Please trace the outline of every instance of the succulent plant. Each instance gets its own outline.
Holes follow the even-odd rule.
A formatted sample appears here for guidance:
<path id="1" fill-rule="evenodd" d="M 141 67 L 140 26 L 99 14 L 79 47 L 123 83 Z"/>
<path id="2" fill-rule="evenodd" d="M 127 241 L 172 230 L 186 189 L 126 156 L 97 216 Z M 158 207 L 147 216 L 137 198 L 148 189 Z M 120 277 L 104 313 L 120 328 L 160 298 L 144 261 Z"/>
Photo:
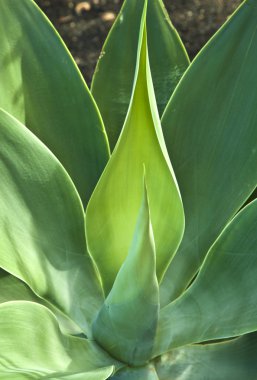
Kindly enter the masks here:
<path id="1" fill-rule="evenodd" d="M 0 379 L 167 380 L 227 380 L 256 379 L 257 369 L 257 200 L 246 203 L 257 185 L 257 165 L 257 4 L 255 0 L 245 0 L 242 4 L 191 63 L 176 31 L 171 23 L 161 0 L 126 0 L 106 40 L 94 74 L 91 90 L 86 85 L 74 61 L 52 25 L 32 0 L 0 0 L 0 340 Z"/>

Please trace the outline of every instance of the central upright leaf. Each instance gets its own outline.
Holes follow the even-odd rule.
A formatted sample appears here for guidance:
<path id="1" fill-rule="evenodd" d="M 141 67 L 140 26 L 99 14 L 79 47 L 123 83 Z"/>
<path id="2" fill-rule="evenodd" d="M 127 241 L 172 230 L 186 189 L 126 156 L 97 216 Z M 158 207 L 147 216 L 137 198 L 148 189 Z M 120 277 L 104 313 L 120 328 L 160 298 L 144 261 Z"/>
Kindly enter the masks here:
<path id="1" fill-rule="evenodd" d="M 137 65 L 132 96 L 129 109 L 121 135 L 109 162 L 89 202 L 86 215 L 86 223 L 88 247 L 97 264 L 103 280 L 104 289 L 108 294 L 117 273 L 127 255 L 131 242 L 141 201 L 142 183 L 142 167 L 145 166 L 152 226 L 156 245 L 157 265 L 157 274 L 159 281 L 177 248 L 182 236 L 184 225 L 184 217 L 183 208 L 178 188 L 168 156 L 163 137 L 154 94 L 148 58 L 145 24 L 146 9 L 144 9 L 139 37 Z"/>
<path id="2" fill-rule="evenodd" d="M 108 352 L 118 359 L 131 365 L 143 365 L 148 361 L 152 353 L 159 312 L 159 291 L 158 282 L 156 276 L 156 257 L 149 211 L 149 206 L 147 196 L 147 190 L 145 185 L 141 206 L 136 225 L 132 243 L 126 259 L 121 268 L 116 278 L 113 286 L 93 325 L 93 334 L 98 343 Z"/>
<path id="3" fill-rule="evenodd" d="M 123 5 L 109 34 L 104 45 L 93 76 L 91 90 L 103 118 L 111 150 L 113 150 L 117 141 L 128 110 L 133 86 L 133 82 L 137 57 L 138 35 L 140 29 L 142 12 L 145 1 L 133 0 L 124 0 Z M 178 82 L 189 64 L 189 59 L 182 43 L 173 25 L 172 25 L 162 0 L 148 0 L 148 6 L 146 18 L 146 25 L 148 37 L 149 55 L 150 64 L 158 109 L 161 116 L 168 101 Z"/>

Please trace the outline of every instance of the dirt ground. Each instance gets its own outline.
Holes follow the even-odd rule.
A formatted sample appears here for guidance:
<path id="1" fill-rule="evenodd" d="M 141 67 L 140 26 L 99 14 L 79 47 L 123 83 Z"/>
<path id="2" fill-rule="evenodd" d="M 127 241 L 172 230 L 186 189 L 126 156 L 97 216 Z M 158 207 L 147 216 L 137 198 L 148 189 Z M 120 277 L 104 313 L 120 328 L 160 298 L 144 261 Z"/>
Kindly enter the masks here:
<path id="1" fill-rule="evenodd" d="M 95 65 L 105 38 L 122 4 L 123 0 L 89 0 L 85 1 L 73 0 L 35 0 L 44 11 L 53 23 L 65 41 L 81 70 L 88 84 L 90 83 Z M 243 0 L 164 0 L 167 9 L 173 23 L 179 32 L 184 43 L 191 58 L 193 58 L 198 51 Z"/>

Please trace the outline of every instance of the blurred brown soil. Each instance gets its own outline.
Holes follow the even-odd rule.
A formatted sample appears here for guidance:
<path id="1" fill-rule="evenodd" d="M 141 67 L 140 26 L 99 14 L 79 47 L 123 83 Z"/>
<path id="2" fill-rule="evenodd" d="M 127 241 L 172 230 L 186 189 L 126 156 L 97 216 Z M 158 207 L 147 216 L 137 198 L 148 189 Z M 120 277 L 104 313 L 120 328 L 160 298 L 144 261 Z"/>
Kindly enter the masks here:
<path id="1" fill-rule="evenodd" d="M 122 0 L 89 0 L 85 1 L 77 0 L 35 0 L 53 23 L 61 35 L 70 50 L 81 70 L 88 84 L 90 83 L 96 62 L 107 34 L 122 4 Z M 243 0 L 164 0 L 167 9 L 173 23 L 177 29 L 185 45 L 190 57 L 193 58 L 200 49 L 213 34 Z"/>

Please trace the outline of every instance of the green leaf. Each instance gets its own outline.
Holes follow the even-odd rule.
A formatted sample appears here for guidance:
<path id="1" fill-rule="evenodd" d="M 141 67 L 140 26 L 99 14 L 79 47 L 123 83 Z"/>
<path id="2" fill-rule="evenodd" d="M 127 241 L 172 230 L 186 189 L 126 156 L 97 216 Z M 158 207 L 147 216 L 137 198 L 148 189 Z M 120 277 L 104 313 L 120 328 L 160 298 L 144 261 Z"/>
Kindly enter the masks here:
<path id="1" fill-rule="evenodd" d="M 142 184 L 142 169 L 145 164 L 146 178 L 149 200 L 151 219 L 156 247 L 158 279 L 160 279 L 175 252 L 183 234 L 184 218 L 182 203 L 174 174 L 169 160 L 164 142 L 156 105 L 148 60 L 146 36 L 144 29 L 145 15 L 143 14 L 140 33 L 138 52 L 138 60 L 133 92 L 127 117 L 120 138 L 103 174 L 89 202 L 86 214 L 87 239 L 89 250 L 96 262 L 102 277 L 104 287 L 107 293 L 111 288 L 117 273 L 127 255 L 132 239 L 137 217 L 141 202 Z"/>
<path id="2" fill-rule="evenodd" d="M 19 371 L 19 380 L 32 380 L 32 379 L 36 380 L 40 379 L 39 375 L 38 374 L 34 374 L 22 372 Z M 17 380 L 17 372 L 0 372 L 0 379 L 4 380 L 7 379 Z"/>
<path id="3" fill-rule="evenodd" d="M 91 341 L 62 334 L 59 329 L 57 321 L 49 310 L 43 306 L 29 302 L 20 302 L 19 301 L 5 303 L 0 305 L 0 331 L 1 341 L 0 372 L 14 372 L 12 373 L 26 372 L 40 376 L 62 371 L 64 375 L 75 372 L 84 372 L 109 366 L 111 366 L 116 363 Z"/>
<path id="4" fill-rule="evenodd" d="M 0 283 L 0 303 L 2 303 L 10 301 L 15 301 L 22 300 L 34 302 L 44 303 L 45 301 L 36 296 L 28 286 L 22 281 L 6 272 L 3 275 L 1 270 Z"/>
<path id="5" fill-rule="evenodd" d="M 9 0 L 0 2 L 0 107 L 6 110 L 24 124 L 44 142 L 63 164 L 73 180 L 85 206 L 102 171 L 108 159 L 108 145 L 100 116 L 93 99 L 75 63 L 57 33 L 49 22 L 32 0 Z"/>
<path id="6" fill-rule="evenodd" d="M 177 297 L 188 285 L 200 266 L 209 248 L 228 222 L 254 190 L 257 182 L 257 151 L 256 147 L 257 135 L 257 88 L 255 84 L 256 74 L 254 69 L 257 65 L 257 32 L 256 27 L 257 5 L 255 0 L 248 0 L 242 5 L 201 52 L 192 64 L 177 88 L 165 111 L 162 122 L 165 140 L 181 192 L 185 211 L 186 227 L 184 237 L 178 252 L 171 264 L 161 287 L 162 302 L 163 306 Z"/>
<path id="7" fill-rule="evenodd" d="M 255 380 L 257 371 L 256 353 L 257 347 L 257 334 L 253 333 L 233 340 L 215 344 L 195 345 L 176 349 L 167 354 L 162 356 L 156 363 L 156 370 L 160 380 L 193 380 L 222 380 L 226 379 L 241 380 L 246 377 L 249 380 Z"/>
<path id="8" fill-rule="evenodd" d="M 149 50 L 149 58 L 155 93 L 160 116 L 162 115 L 170 97 L 181 77 L 189 65 L 189 58 L 177 32 L 171 22 L 162 0 L 148 0 L 147 21 L 148 46 Z"/>
<path id="9" fill-rule="evenodd" d="M 6 380 L 4 379 L 23 380 L 33 379 L 37 380 L 46 379 L 56 380 L 54 379 L 75 380 L 105 380 L 109 378 L 113 371 L 113 367 L 108 367 L 104 368 L 91 371 L 68 374 L 58 373 L 52 373 L 49 375 L 45 375 L 33 374 L 26 372 L 27 373 L 18 371 L 18 378 L 17 376 L 17 372 L 6 372 L 0 373 L 0 379 Z"/>
<path id="10" fill-rule="evenodd" d="M 118 16 L 108 36 L 104 45 L 92 80 L 91 91 L 97 103 L 103 118 L 111 150 L 113 150 L 121 131 L 128 109 L 132 91 L 137 57 L 137 50 L 142 14 L 146 0 L 139 1 L 137 0 L 125 0 Z"/>
<path id="11" fill-rule="evenodd" d="M 113 376 L 109 379 L 114 380 L 158 380 L 158 377 L 155 370 L 154 366 L 150 365 L 148 366 L 136 368 L 130 367 L 132 368 L 126 368 L 119 371 Z"/>
<path id="12" fill-rule="evenodd" d="M 0 278 L 0 303 L 12 301 L 26 301 L 35 302 L 45 306 L 49 308 L 55 315 L 58 320 L 62 332 L 72 334 L 74 335 L 82 333 L 81 329 L 64 314 L 50 303 L 39 297 L 22 281 L 6 272 L 1 271 Z"/>
<path id="13" fill-rule="evenodd" d="M 91 371 L 69 374 L 68 375 L 58 374 L 55 373 L 48 376 L 44 376 L 43 379 L 47 379 L 47 378 L 52 380 L 56 379 L 73 380 L 104 380 L 109 379 L 109 377 L 112 373 L 114 368 L 110 367 L 106 367 L 106 368 L 97 369 L 93 371 Z"/>
<path id="14" fill-rule="evenodd" d="M 36 294 L 47 300 L 69 316 L 88 334 L 90 330 L 89 326 L 99 309 L 103 301 L 103 295 L 90 256 L 87 254 L 84 229 L 84 211 L 79 197 L 74 186 L 66 172 L 58 161 L 52 154 L 30 131 L 5 112 L 0 111 L 0 175 L 1 179 L 0 196 L 0 267 L 26 282 Z"/>
<path id="15" fill-rule="evenodd" d="M 146 188 L 144 188 L 143 200 L 137 222 L 132 243 L 126 259 L 117 275 L 113 286 L 93 325 L 93 335 L 97 342 L 115 357 L 122 361 L 132 365 L 142 365 L 150 359 L 152 352 L 154 339 L 157 326 L 159 310 L 159 289 L 156 274 L 156 258 L 149 211 Z"/>
<path id="16" fill-rule="evenodd" d="M 96 100 L 104 120 L 110 143 L 111 149 L 113 149 L 119 137 L 128 109 L 133 86 L 137 56 L 138 39 L 142 14 L 144 5 L 147 1 L 129 0 L 125 0 L 122 8 L 113 26 L 103 47 L 103 51 L 97 64 L 92 83 L 92 92 Z M 172 24 L 161 0 L 148 0 L 147 23 L 148 41 L 150 48 L 150 63 L 154 86 L 156 92 L 158 108 L 161 114 L 170 96 L 181 76 L 189 64 L 187 55 L 178 35 Z"/>
<path id="17" fill-rule="evenodd" d="M 242 210 L 225 229 L 210 250 L 196 279 L 186 292 L 176 300 L 161 310 L 156 342 L 156 355 L 172 348 L 192 343 L 236 336 L 257 330 L 257 292 L 255 291 L 257 274 L 257 199 Z"/>

